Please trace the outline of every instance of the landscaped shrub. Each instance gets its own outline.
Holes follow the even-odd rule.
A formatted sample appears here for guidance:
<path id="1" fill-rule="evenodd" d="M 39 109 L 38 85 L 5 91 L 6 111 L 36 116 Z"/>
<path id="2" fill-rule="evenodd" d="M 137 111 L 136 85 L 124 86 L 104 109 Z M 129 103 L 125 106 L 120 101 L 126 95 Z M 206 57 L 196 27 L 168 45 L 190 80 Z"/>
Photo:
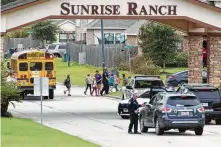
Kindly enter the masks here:
<path id="1" fill-rule="evenodd" d="M 151 58 L 143 56 L 138 56 L 134 57 L 131 64 L 132 66 L 132 71 L 137 74 L 152 75 L 156 75 L 160 74 L 160 72 L 161 68 L 159 66 L 155 65 L 151 59 Z"/>
<path id="2" fill-rule="evenodd" d="M 8 107 L 10 103 L 14 106 L 15 105 L 11 102 L 14 101 L 20 101 L 21 97 L 20 96 L 20 92 L 17 88 L 15 83 L 13 82 L 7 82 L 6 77 L 7 77 L 7 73 L 6 68 L 3 61 L 1 63 L 1 87 L 0 85 L 1 91 L 1 116 L 8 116 Z"/>
<path id="3" fill-rule="evenodd" d="M 166 66 L 167 67 L 187 67 L 188 65 L 188 55 L 186 53 L 182 52 L 177 52 L 175 56 L 173 57 L 175 58 L 170 58 L 167 63 Z"/>

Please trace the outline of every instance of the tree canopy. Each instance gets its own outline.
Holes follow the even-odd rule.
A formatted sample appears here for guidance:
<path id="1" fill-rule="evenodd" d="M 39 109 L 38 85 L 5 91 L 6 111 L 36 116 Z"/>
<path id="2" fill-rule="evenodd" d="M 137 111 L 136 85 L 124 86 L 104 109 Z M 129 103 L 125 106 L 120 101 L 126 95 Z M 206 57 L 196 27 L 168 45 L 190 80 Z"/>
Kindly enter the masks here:
<path id="1" fill-rule="evenodd" d="M 32 30 L 33 32 L 32 34 L 34 39 L 42 41 L 42 42 L 46 40 L 47 41 L 56 41 L 56 35 L 59 29 L 57 26 L 50 21 L 45 21 L 41 22 L 32 26 Z"/>
<path id="2" fill-rule="evenodd" d="M 178 47 L 179 39 L 178 35 L 177 34 L 174 29 L 170 28 L 171 27 L 166 26 L 151 22 L 152 23 L 147 23 L 141 26 L 138 37 L 139 37 L 139 46 L 141 47 L 144 54 L 145 55 L 149 56 L 159 65 L 163 65 L 164 69 L 167 61 L 175 55 Z"/>
<path id="3" fill-rule="evenodd" d="M 1 6 L 4 5 L 5 5 L 12 2 L 17 1 L 15 0 L 1 0 Z"/>

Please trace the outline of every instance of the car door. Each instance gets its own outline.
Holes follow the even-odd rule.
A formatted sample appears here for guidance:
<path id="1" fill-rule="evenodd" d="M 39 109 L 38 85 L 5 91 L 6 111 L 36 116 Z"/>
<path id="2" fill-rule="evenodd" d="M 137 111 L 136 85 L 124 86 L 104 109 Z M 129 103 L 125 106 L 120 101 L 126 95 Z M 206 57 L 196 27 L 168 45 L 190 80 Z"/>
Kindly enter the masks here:
<path id="1" fill-rule="evenodd" d="M 156 96 L 155 96 L 150 100 L 149 105 L 148 103 L 145 107 L 146 111 L 145 121 L 146 120 L 145 122 L 147 126 L 152 126 L 152 114 L 153 116 L 152 112 L 153 114 L 153 109 L 152 111 L 154 103 L 156 99 Z"/>
<path id="2" fill-rule="evenodd" d="M 154 98 L 153 104 L 150 110 L 149 119 L 149 125 L 153 127 L 154 127 L 155 121 L 154 123 L 154 119 L 156 115 L 156 111 L 157 111 L 159 106 L 158 105 L 159 103 L 163 98 L 161 95 L 157 94 L 155 100 Z"/>
<path id="3" fill-rule="evenodd" d="M 134 79 L 132 79 L 129 85 L 130 86 L 126 86 L 125 95 L 125 99 L 130 99 L 132 95 L 131 95 L 133 91 L 133 87 Z"/>

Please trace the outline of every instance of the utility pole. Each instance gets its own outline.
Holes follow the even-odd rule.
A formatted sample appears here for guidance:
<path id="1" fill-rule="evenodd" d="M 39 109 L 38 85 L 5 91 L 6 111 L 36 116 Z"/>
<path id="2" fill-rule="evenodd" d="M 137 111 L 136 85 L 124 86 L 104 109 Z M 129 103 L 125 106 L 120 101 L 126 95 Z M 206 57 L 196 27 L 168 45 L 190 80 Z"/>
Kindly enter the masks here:
<path id="1" fill-rule="evenodd" d="M 103 19 L 101 19 L 101 34 L 102 48 L 102 62 L 103 72 L 105 67 L 105 62 L 104 49 L 104 32 L 103 23 Z"/>
<path id="2" fill-rule="evenodd" d="M 70 51 L 68 43 L 69 45 L 69 31 L 67 34 L 67 47 L 66 51 L 67 51 L 66 55 L 67 63 L 67 67 L 71 66 L 70 65 Z"/>

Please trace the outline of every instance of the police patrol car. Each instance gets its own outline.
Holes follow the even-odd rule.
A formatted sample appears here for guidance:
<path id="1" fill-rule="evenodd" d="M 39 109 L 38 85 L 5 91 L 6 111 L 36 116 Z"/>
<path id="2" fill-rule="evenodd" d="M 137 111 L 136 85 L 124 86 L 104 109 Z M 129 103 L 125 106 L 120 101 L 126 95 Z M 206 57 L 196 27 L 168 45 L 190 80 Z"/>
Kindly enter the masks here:
<path id="1" fill-rule="evenodd" d="M 137 102 L 141 105 L 141 104 L 145 103 L 149 103 L 150 99 L 155 95 L 160 92 L 164 92 L 168 91 L 163 87 L 160 87 L 156 86 L 155 87 L 151 87 L 145 91 L 140 94 L 138 94 Z M 118 114 L 124 119 L 125 119 L 129 118 L 130 114 L 129 113 L 128 107 L 130 98 L 126 98 L 128 99 L 121 100 L 118 105 Z"/>

